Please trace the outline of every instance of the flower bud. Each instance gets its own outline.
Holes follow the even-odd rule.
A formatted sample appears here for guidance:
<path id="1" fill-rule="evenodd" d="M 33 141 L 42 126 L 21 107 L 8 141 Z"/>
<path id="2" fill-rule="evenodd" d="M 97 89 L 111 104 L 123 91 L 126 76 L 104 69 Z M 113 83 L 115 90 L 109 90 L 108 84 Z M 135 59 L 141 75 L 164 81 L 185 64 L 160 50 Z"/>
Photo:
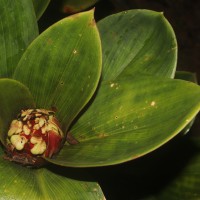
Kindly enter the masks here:
<path id="1" fill-rule="evenodd" d="M 9 160 L 24 164 L 25 165 L 36 165 L 45 157 L 50 158 L 59 151 L 63 144 L 64 140 L 64 135 L 55 116 L 55 113 L 52 111 L 41 109 L 29 109 L 27 110 L 22 110 L 18 117 L 12 121 L 8 132 L 7 141 L 7 151 Z"/>

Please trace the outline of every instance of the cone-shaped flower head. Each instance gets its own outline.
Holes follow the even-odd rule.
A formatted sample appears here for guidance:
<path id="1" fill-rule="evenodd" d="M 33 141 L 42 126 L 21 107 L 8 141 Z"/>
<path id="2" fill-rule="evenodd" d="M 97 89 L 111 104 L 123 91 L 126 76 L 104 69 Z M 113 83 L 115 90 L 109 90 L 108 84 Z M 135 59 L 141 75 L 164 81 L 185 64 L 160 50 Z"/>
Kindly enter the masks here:
<path id="1" fill-rule="evenodd" d="M 52 111 L 41 109 L 30 109 L 26 110 L 22 110 L 18 117 L 11 122 L 10 128 L 8 132 L 7 143 L 8 154 L 10 159 L 16 162 L 21 162 L 19 163 L 34 165 L 42 157 L 46 157 L 50 158 L 56 153 L 58 152 L 63 143 L 64 135 L 55 116 L 55 113 Z"/>

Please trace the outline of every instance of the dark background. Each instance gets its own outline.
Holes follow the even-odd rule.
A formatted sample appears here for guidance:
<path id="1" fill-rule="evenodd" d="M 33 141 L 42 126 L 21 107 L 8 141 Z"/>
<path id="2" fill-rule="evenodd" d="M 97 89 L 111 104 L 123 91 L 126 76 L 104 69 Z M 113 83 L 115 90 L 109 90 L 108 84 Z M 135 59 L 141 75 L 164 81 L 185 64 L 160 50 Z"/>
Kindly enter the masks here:
<path id="1" fill-rule="evenodd" d="M 175 175 L 180 172 L 191 158 L 195 150 L 188 140 L 187 136 L 180 139 L 181 135 L 177 137 L 156 151 L 134 161 L 114 166 L 89 169 L 89 173 L 93 175 L 94 181 L 98 181 L 103 190 L 107 199 L 114 200 L 122 200 L 142 199 L 142 198 L 158 192 L 177 176 Z M 178 45 L 178 62 L 177 69 L 182 70 L 189 71 L 197 74 L 198 81 L 200 78 L 200 58 L 199 54 L 200 50 L 200 0 L 115 0 L 100 0 L 95 6 L 95 19 L 97 21 L 106 16 L 120 11 L 131 9 L 149 9 L 162 12 L 171 24 L 176 34 Z M 67 16 L 66 14 L 61 13 L 61 0 L 52 0 L 45 13 L 39 21 L 40 33 L 55 22 Z M 200 118 L 198 115 L 195 122 L 190 132 L 190 135 L 200 135 Z M 183 151 L 183 149 L 187 149 L 187 151 Z M 79 173 L 79 169 L 75 172 Z"/>

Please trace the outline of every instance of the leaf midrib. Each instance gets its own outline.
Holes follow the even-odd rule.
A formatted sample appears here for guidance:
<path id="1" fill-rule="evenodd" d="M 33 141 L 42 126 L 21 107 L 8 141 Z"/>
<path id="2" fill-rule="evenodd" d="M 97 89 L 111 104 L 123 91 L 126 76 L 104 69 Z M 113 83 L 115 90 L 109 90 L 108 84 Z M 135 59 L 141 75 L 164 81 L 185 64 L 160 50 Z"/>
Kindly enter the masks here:
<path id="1" fill-rule="evenodd" d="M 42 177 L 44 176 L 42 176 L 43 172 L 43 169 L 38 169 L 40 170 L 35 171 L 36 182 L 38 182 L 39 187 L 38 187 L 40 190 L 41 194 L 42 194 L 40 199 L 38 200 L 48 200 L 50 199 L 48 193 L 50 192 L 48 192 Z"/>

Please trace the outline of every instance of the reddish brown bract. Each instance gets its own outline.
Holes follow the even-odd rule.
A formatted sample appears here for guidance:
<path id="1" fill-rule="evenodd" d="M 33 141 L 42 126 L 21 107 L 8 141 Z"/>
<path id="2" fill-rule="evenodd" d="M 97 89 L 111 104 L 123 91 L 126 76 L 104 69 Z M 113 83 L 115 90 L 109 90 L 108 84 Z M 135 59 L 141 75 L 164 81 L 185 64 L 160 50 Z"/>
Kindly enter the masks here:
<path id="1" fill-rule="evenodd" d="M 21 112 L 16 119 L 11 122 L 10 128 L 8 132 L 7 143 L 7 159 L 20 163 L 27 165 L 35 165 L 42 157 L 46 157 L 50 158 L 59 151 L 63 143 L 64 135 L 55 116 L 55 113 L 52 111 L 41 109 L 29 109 Z"/>

